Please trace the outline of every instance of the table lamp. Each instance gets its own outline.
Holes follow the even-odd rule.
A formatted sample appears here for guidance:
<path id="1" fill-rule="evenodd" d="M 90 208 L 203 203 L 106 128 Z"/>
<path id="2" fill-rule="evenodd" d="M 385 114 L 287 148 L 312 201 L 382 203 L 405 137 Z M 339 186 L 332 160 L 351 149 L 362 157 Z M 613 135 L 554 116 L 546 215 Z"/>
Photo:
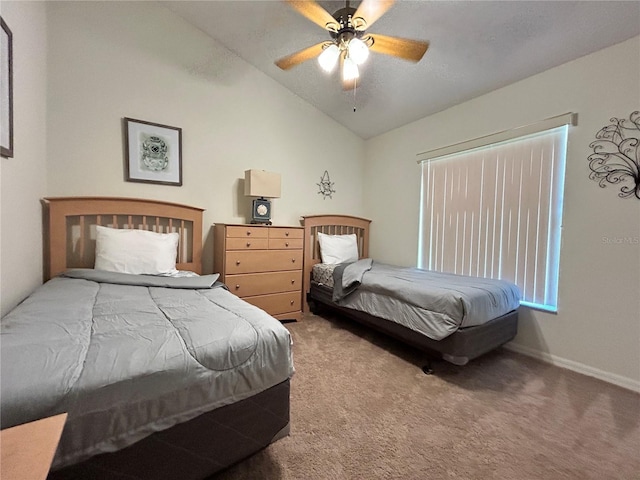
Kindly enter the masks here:
<path id="1" fill-rule="evenodd" d="M 262 170 L 251 169 L 245 171 L 245 177 L 244 192 L 245 196 L 260 197 L 253 200 L 252 209 L 252 224 L 264 224 L 271 225 L 271 202 L 267 198 L 279 198 L 281 195 L 281 178 L 280 174 L 269 172 Z"/>

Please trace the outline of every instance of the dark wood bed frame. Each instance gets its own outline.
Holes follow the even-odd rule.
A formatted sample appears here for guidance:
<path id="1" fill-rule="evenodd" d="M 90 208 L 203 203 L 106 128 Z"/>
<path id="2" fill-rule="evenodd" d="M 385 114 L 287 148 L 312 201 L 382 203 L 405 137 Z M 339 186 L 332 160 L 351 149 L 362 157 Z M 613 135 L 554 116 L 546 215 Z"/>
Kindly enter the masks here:
<path id="1" fill-rule="evenodd" d="M 305 312 L 314 311 L 319 313 L 322 308 L 327 308 L 346 317 L 359 322 L 398 339 L 423 351 L 430 356 L 444 359 L 457 365 L 464 365 L 469 361 L 502 345 L 513 339 L 517 335 L 518 309 L 479 326 L 462 328 L 441 340 L 437 341 L 397 323 L 362 312 L 342 307 L 333 302 L 331 289 L 318 284 L 312 280 L 312 267 L 321 261 L 317 233 L 334 234 L 356 234 L 360 258 L 368 258 L 369 229 L 371 221 L 363 218 L 344 215 L 315 215 L 301 217 L 305 233 L 305 251 L 303 272 L 304 302 Z M 423 369 L 426 373 L 432 373 L 430 359 Z"/>
<path id="2" fill-rule="evenodd" d="M 188 421 L 151 435 L 121 450 L 92 457 L 85 461 L 52 472 L 48 475 L 49 480 L 79 479 L 147 479 L 152 480 L 203 479 L 251 455 L 289 433 L 290 384 L 288 380 L 244 400 L 218 408 Z M 151 230 L 163 233 L 178 232 L 180 236 L 177 259 L 177 269 L 201 272 L 202 234 L 202 209 L 168 202 L 131 198 L 97 197 L 61 197 L 43 199 L 44 249 L 44 276 L 45 281 L 69 268 L 93 268 L 95 247 L 95 225 Z"/>

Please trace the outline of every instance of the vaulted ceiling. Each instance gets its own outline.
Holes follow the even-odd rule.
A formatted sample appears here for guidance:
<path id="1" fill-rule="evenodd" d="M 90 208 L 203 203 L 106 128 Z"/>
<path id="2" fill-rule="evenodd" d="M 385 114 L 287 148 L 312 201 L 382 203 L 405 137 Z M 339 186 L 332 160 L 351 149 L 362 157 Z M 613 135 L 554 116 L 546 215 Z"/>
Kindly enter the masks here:
<path id="1" fill-rule="evenodd" d="M 400 0 L 369 30 L 374 33 L 430 41 L 430 47 L 422 60 L 415 64 L 394 57 L 373 53 L 362 67 L 359 87 L 354 91 L 343 91 L 338 73 L 324 74 L 314 58 L 285 72 L 274 65 L 275 60 L 329 38 L 327 32 L 299 14 L 283 1 L 271 0 L 247 1 L 218 0 L 214 1 L 170 1 L 161 3 L 255 67 L 322 111 L 364 139 L 372 137 L 483 94 L 625 40 L 640 35 L 640 1 L 418 1 Z M 345 6 L 345 2 L 319 1 L 320 5 L 331 13 Z M 357 7 L 359 2 L 354 0 L 350 6 Z"/>

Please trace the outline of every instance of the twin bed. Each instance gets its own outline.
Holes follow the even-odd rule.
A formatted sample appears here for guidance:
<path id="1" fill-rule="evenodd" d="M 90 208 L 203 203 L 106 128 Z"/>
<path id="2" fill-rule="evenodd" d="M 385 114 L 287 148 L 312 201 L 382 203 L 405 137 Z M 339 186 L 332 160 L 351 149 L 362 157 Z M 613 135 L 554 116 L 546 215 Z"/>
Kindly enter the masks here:
<path id="1" fill-rule="evenodd" d="M 517 287 L 509 282 L 460 276 L 381 264 L 368 258 L 370 220 L 346 215 L 316 215 L 303 217 L 305 233 L 304 290 L 306 294 L 305 311 L 328 309 L 399 339 L 428 353 L 432 357 L 440 357 L 457 365 L 464 365 L 469 361 L 500 346 L 514 338 L 517 332 L 519 293 Z M 321 243 L 323 235 L 337 239 L 351 237 L 357 251 L 352 259 L 357 261 L 348 266 L 325 263 Z M 425 373 L 431 373 L 430 360 L 424 367 Z"/>
<path id="2" fill-rule="evenodd" d="M 2 397 L 1 411 L 2 429 L 66 411 L 69 415 L 52 466 L 51 479 L 75 478 L 202 479 L 250 455 L 289 433 L 289 387 L 293 369 L 290 334 L 279 321 L 230 293 L 213 275 L 194 276 L 183 272 L 201 272 L 202 210 L 175 204 L 135 199 L 99 198 L 55 198 L 43 200 L 45 232 L 45 283 L 2 319 L 1 380 Z M 144 249 L 132 255 L 137 243 L 127 252 L 107 252 L 103 259 L 104 241 L 96 257 L 96 239 L 102 227 L 124 233 L 153 232 L 178 243 L 171 245 L 176 272 L 165 275 L 142 275 L 92 269 L 97 260 L 118 263 L 123 254 L 134 264 L 147 254 Z M 153 263 L 158 259 L 154 244 L 145 245 Z"/>

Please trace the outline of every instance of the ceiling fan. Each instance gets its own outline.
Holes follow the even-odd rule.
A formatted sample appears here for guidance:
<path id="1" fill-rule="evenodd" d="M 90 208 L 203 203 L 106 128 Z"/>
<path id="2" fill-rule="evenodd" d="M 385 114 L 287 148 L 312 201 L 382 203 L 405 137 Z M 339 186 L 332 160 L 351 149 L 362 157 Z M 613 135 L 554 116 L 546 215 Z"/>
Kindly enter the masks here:
<path id="1" fill-rule="evenodd" d="M 332 39 L 324 41 L 277 60 L 275 64 L 283 70 L 287 70 L 307 60 L 317 57 L 320 65 L 327 72 L 332 72 L 338 62 L 340 64 L 341 76 L 344 89 L 355 89 L 359 73 L 358 66 L 366 60 L 370 51 L 397 57 L 414 62 L 420 61 L 429 46 L 428 42 L 368 33 L 367 30 L 393 5 L 395 0 L 363 0 L 357 9 L 350 6 L 350 2 L 346 0 L 346 6 L 331 15 L 321 6 L 313 0 L 285 0 L 292 8 L 305 17 L 328 31 Z"/>

